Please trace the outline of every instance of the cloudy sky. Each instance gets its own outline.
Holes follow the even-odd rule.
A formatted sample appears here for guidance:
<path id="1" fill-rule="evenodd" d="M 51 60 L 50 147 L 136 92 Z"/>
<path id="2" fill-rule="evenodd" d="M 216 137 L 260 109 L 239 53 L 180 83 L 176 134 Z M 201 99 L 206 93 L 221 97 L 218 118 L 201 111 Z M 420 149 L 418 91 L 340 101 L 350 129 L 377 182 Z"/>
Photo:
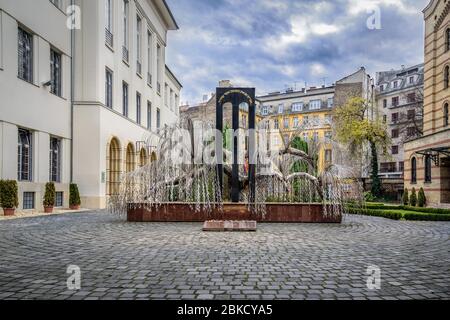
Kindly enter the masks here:
<path id="1" fill-rule="evenodd" d="M 181 30 L 170 32 L 167 54 L 167 62 L 184 86 L 181 100 L 191 104 L 201 101 L 203 95 L 213 92 L 220 78 L 232 80 L 233 84 L 256 87 L 258 95 L 291 87 L 302 88 L 306 82 L 309 86 L 330 84 L 364 66 L 373 76 L 376 71 L 388 70 L 423 62 L 423 9 L 429 0 L 337 0 L 329 1 L 307 0 L 167 0 Z M 379 21 L 381 29 L 374 29 Z"/>

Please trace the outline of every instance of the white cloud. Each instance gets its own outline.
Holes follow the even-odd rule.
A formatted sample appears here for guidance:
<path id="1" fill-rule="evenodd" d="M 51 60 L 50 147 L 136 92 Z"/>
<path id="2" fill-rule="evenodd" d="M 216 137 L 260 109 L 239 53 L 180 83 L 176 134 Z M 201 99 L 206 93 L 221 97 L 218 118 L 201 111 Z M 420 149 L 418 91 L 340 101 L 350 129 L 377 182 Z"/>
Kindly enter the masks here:
<path id="1" fill-rule="evenodd" d="M 313 76 L 320 76 L 325 75 L 326 71 L 326 67 L 319 63 L 313 63 L 310 67 L 310 71 Z"/>

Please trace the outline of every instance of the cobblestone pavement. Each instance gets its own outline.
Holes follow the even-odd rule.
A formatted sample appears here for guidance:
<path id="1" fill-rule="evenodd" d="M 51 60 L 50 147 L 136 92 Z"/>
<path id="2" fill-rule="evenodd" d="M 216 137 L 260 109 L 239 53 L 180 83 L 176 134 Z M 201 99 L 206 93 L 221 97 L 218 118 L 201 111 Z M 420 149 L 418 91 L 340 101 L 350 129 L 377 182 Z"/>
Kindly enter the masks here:
<path id="1" fill-rule="evenodd" d="M 449 250 L 450 222 L 417 222 L 395 221 L 374 217 L 346 216 L 342 225 L 298 224 L 259 224 L 257 233 L 203 233 L 199 223 L 183 223 L 179 224 L 129 223 L 105 212 L 90 212 L 4 221 L 0 222 L 0 299 L 393 299 L 450 299 L 450 254 Z M 67 265 L 76 264 L 81 268 L 81 290 L 71 291 L 67 289 Z M 381 290 L 367 289 L 367 268 L 370 264 L 381 268 Z"/>

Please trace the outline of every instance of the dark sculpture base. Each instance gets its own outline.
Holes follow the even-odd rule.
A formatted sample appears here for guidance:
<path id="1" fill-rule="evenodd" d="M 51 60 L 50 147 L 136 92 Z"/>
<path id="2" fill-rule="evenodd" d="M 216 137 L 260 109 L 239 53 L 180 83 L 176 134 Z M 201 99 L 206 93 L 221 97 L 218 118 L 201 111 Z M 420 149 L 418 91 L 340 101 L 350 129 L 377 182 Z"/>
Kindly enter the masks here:
<path id="1" fill-rule="evenodd" d="M 134 204 L 130 204 L 127 214 L 127 220 L 130 222 L 204 222 L 210 220 L 251 221 L 277 223 L 342 223 L 342 216 L 326 216 L 324 212 L 324 207 L 322 204 L 310 203 L 299 204 L 279 203 L 272 203 L 266 204 L 266 212 L 265 216 L 253 214 L 244 203 L 223 203 L 223 210 L 215 209 L 210 212 L 203 211 L 197 212 L 186 203 L 167 203 L 157 207 L 148 208 Z"/>

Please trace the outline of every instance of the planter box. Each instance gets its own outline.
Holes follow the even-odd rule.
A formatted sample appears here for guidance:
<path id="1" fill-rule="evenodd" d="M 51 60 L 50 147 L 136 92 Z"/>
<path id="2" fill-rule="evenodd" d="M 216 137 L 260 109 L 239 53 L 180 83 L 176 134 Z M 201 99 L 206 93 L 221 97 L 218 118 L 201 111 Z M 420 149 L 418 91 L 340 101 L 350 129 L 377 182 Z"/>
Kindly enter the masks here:
<path id="1" fill-rule="evenodd" d="M 14 216 L 15 212 L 15 209 L 3 208 L 4 216 Z"/>
<path id="2" fill-rule="evenodd" d="M 53 211 L 53 207 L 44 207 L 44 213 L 52 213 Z"/>
<path id="3" fill-rule="evenodd" d="M 160 206 L 147 208 L 144 206 L 141 207 L 137 204 L 130 204 L 127 213 L 127 220 L 130 222 L 202 222 L 212 220 L 255 221 L 259 222 L 284 223 L 342 223 L 342 216 L 326 216 L 323 204 L 311 203 L 294 204 L 286 203 L 272 203 L 266 204 L 266 212 L 265 216 L 253 214 L 248 208 L 246 204 L 230 203 L 223 204 L 223 211 L 216 208 L 209 212 L 202 211 L 197 212 L 186 203 L 167 203 Z"/>

